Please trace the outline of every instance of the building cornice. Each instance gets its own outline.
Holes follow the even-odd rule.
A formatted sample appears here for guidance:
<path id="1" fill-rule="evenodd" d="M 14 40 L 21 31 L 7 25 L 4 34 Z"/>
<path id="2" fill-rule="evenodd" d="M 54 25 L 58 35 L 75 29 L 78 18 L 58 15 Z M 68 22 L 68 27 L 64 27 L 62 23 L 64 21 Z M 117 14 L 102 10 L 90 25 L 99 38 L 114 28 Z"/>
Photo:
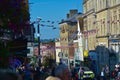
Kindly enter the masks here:
<path id="1" fill-rule="evenodd" d="M 110 6 L 109 9 L 115 8 L 120 6 L 120 4 L 116 4 L 118 5 Z"/>
<path id="2" fill-rule="evenodd" d="M 74 23 L 72 24 L 77 23 L 77 17 L 80 15 L 82 15 L 82 13 L 78 13 L 69 18 L 65 20 L 60 22 L 59 24 L 64 24 L 65 23 L 69 24 Z"/>
<path id="3" fill-rule="evenodd" d="M 120 34 L 115 34 L 117 35 L 111 35 L 110 34 L 109 39 L 120 39 Z"/>
<path id="4" fill-rule="evenodd" d="M 95 12 L 96 14 L 102 12 L 106 10 L 108 10 L 108 8 L 105 8 L 100 10 Z"/>
<path id="5" fill-rule="evenodd" d="M 80 14 L 82 15 L 78 15 L 76 18 L 76 19 L 83 18 L 84 14 Z"/>
<path id="6" fill-rule="evenodd" d="M 103 36 L 96 36 L 96 38 L 107 38 L 109 36 L 107 35 Z"/>
<path id="7" fill-rule="evenodd" d="M 83 16 L 84 17 L 85 17 L 93 13 L 95 13 L 95 9 L 94 8 L 86 12 Z"/>
<path id="8" fill-rule="evenodd" d="M 119 6 L 120 6 L 120 4 L 115 5 L 110 7 L 107 7 L 98 11 L 95 12 L 96 14 L 109 9 L 115 8 Z"/>

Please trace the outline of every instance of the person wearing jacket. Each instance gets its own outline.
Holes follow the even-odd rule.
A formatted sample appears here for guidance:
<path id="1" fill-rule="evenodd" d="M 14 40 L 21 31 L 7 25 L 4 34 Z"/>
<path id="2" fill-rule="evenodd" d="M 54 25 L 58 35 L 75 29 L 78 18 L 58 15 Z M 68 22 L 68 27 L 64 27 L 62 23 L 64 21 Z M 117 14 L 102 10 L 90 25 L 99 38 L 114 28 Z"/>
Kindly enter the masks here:
<path id="1" fill-rule="evenodd" d="M 64 64 L 61 60 L 59 64 L 56 68 L 55 71 L 55 77 L 57 77 L 61 79 L 62 80 L 72 80 L 71 73 L 67 65 L 65 65 L 65 62 Z"/>

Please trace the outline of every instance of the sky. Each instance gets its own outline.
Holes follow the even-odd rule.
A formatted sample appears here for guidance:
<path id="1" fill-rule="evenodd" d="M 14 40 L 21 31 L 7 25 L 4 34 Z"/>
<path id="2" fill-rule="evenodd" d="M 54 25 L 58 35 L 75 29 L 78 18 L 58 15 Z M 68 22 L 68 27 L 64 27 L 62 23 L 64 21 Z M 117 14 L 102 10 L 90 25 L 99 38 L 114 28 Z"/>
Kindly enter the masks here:
<path id="1" fill-rule="evenodd" d="M 41 25 L 47 25 L 45 26 L 40 26 L 40 38 L 43 39 L 48 39 L 59 38 L 59 23 L 63 18 L 65 21 L 66 17 L 66 14 L 69 13 L 69 10 L 74 9 L 78 9 L 78 12 L 83 12 L 82 9 L 82 0 L 29 0 L 29 5 L 30 17 L 30 21 L 32 22 L 36 21 L 36 20 L 38 17 L 42 19 L 40 22 Z M 37 32 L 37 24 L 34 25 L 36 30 Z M 52 26 L 53 25 L 56 29 L 51 28 L 53 27 L 49 27 L 47 26 Z M 35 37 L 37 37 L 37 33 L 35 33 Z"/>

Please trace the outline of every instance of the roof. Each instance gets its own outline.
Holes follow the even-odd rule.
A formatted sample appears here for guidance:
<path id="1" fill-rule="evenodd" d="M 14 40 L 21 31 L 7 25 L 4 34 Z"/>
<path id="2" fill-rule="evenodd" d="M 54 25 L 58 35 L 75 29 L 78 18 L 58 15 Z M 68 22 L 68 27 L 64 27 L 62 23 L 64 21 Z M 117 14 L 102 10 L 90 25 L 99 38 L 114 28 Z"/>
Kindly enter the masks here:
<path id="1" fill-rule="evenodd" d="M 73 22 L 73 23 L 76 22 L 77 22 L 77 17 L 83 13 L 78 13 L 69 18 L 65 20 L 62 20 L 59 24 L 65 23 L 65 22 L 69 23 L 70 21 L 70 23 Z"/>

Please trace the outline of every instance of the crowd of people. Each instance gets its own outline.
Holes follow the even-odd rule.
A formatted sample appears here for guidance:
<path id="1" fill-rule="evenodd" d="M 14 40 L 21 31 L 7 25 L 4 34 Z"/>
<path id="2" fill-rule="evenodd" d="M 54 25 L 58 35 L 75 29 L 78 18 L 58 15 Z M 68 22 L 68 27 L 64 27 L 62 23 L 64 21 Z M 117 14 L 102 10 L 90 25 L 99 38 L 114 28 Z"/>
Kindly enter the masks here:
<path id="1" fill-rule="evenodd" d="M 110 80 L 110 70 L 108 65 L 104 66 L 106 67 L 103 66 L 101 70 L 100 79 L 103 80 Z"/>
<path id="2" fill-rule="evenodd" d="M 110 69 L 108 65 L 103 66 L 101 70 L 100 79 L 101 80 L 112 80 L 110 79 L 115 80 L 120 80 L 120 64 L 116 64 L 112 70 Z"/>
<path id="3" fill-rule="evenodd" d="M 22 66 L 17 66 L 13 68 L 12 66 L 7 69 L 3 70 L 5 69 L 0 69 L 0 80 L 82 80 L 82 76 L 84 73 L 84 71 L 80 68 L 78 72 L 77 71 L 77 75 L 74 74 L 76 74 L 74 70 L 74 67 L 70 67 L 70 70 L 66 64 L 63 63 L 65 62 L 60 61 L 59 65 L 58 63 L 57 65 L 55 62 L 53 66 L 49 66 L 45 67 L 44 65 L 40 64 L 39 66 L 35 67 L 35 66 L 30 64 L 29 59 L 26 63 L 21 65 Z M 96 77 L 97 80 L 101 79 L 99 80 L 110 80 L 110 76 L 111 77 L 115 80 L 120 80 L 120 64 L 116 64 L 114 68 L 114 70 L 110 71 L 109 66 L 107 65 L 103 66 L 101 70 L 100 77 L 98 77 L 100 78 Z"/>
<path id="4" fill-rule="evenodd" d="M 19 66 L 14 69 L 12 68 L 7 69 L 9 70 L 5 69 L 6 70 L 2 69 L 0 71 L 0 75 L 4 75 L 2 76 L 0 76 L 0 80 L 72 80 L 71 73 L 67 65 L 66 65 L 62 62 L 61 61 L 58 65 L 56 64 L 53 66 L 49 66 L 45 67 L 45 66 L 41 64 L 37 67 L 34 67 L 36 66 L 30 64 L 30 63 L 23 64 L 22 66 Z"/>
<path id="5" fill-rule="evenodd" d="M 117 79 L 115 80 L 120 80 L 120 64 L 116 64 L 114 68 L 111 73 L 112 78 Z"/>
<path id="6" fill-rule="evenodd" d="M 29 59 L 28 61 L 20 66 L 12 67 L 12 66 L 7 70 L 6 71 L 0 70 L 0 75 L 4 75 L 2 76 L 0 76 L 0 80 L 82 80 L 83 69 L 82 71 L 81 67 L 78 72 L 78 77 L 76 74 L 75 76 L 76 72 L 75 74 L 76 71 L 74 71 L 74 67 L 69 67 L 61 60 L 59 64 L 53 63 L 55 64 L 51 66 L 47 66 L 47 67 L 42 64 L 38 65 L 40 66 L 35 67 L 35 66 L 30 64 Z"/>

